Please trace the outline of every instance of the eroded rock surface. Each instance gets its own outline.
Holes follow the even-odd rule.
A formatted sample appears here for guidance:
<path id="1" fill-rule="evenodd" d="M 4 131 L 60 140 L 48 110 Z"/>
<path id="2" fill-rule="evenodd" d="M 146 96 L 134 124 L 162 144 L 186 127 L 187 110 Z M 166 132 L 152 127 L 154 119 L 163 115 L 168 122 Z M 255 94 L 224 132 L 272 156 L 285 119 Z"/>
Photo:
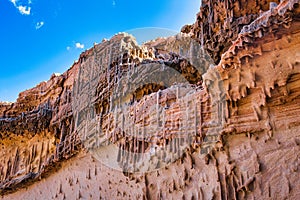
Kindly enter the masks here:
<path id="1" fill-rule="evenodd" d="M 184 27 L 182 31 L 186 32 L 191 30 L 195 38 L 204 45 L 208 52 L 217 64 L 219 62 L 222 54 L 225 53 L 235 40 L 237 39 L 238 35 L 245 25 L 247 25 L 251 23 L 261 16 L 264 12 L 268 12 L 270 9 L 274 10 L 274 9 L 280 1 L 270 0 L 255 1 L 239 0 L 240 1 L 230 0 L 219 1 L 215 0 L 203 0 L 202 5 L 200 11 L 197 16 L 197 22 L 193 25 L 192 30 L 188 27 Z"/>
<path id="2" fill-rule="evenodd" d="M 300 53 L 300 9 L 298 0 L 268 1 L 203 1 L 197 20 L 193 26 L 185 26 L 182 31 L 187 33 L 168 38 L 161 38 L 139 46 L 131 35 L 122 33 L 82 53 L 79 59 L 68 71 L 61 75 L 53 75 L 50 80 L 20 94 L 16 103 L 0 103 L 0 114 L 1 153 L 0 160 L 0 189 L 3 199 L 181 199 L 300 199 L 300 181 L 299 177 L 300 157 Z M 189 59 L 195 50 L 201 52 L 208 51 L 213 60 L 201 56 L 197 59 Z M 192 42 L 186 42 L 192 36 L 198 44 L 202 44 L 204 49 L 199 48 Z M 153 154 L 153 147 L 161 149 L 166 155 Z M 136 82 L 148 83 L 137 88 L 130 84 Z M 189 137 L 178 137 L 183 130 Z M 180 149 L 187 140 L 189 145 L 185 149 Z M 152 123 L 158 125 L 155 130 L 150 129 Z M 147 73 L 152 70 L 154 76 L 149 78 Z M 112 160 L 99 162 L 99 158 Z M 150 163 L 141 162 L 145 157 Z M 198 122 L 184 124 L 184 118 L 188 122 Z M 213 61 L 217 62 L 215 66 L 210 65 Z M 144 137 L 138 137 L 141 132 Z M 98 148 L 92 148 L 96 143 Z M 126 105 L 123 110 L 121 104 Z"/>

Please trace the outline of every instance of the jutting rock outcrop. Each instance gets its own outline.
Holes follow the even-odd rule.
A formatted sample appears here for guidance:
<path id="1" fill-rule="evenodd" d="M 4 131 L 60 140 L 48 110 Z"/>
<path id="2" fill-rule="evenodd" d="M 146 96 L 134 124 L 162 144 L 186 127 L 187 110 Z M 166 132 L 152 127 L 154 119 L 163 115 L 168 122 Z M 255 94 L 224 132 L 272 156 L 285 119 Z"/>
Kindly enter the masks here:
<path id="1" fill-rule="evenodd" d="M 159 38 L 141 45 L 137 44 L 134 37 L 125 33 L 120 33 L 85 51 L 69 70 L 61 75 L 53 74 L 49 81 L 41 83 L 34 88 L 21 93 L 15 103 L 0 103 L 0 191 L 2 199 L 176 199 L 300 199 L 300 192 L 300 115 L 300 16 L 299 0 L 267 1 L 211 1 L 203 1 L 195 24 L 184 26 L 180 34 L 167 38 Z"/>

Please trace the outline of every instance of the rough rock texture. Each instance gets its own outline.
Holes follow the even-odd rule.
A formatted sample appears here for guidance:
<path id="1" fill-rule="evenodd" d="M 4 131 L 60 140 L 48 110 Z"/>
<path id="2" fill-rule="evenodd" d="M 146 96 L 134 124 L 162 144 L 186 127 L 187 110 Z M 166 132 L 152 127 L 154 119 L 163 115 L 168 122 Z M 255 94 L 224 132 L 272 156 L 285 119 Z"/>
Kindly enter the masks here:
<path id="1" fill-rule="evenodd" d="M 280 1 L 278 0 L 264 0 L 258 1 L 250 0 L 252 1 L 242 0 L 226 0 L 222 1 L 214 0 L 203 0 L 201 9 L 197 16 L 197 20 L 192 29 L 192 31 L 190 26 L 185 26 L 182 31 L 187 32 L 191 30 L 194 35 L 193 37 L 197 39 L 202 43 L 216 63 L 220 62 L 221 55 L 228 50 L 228 49 L 237 38 L 240 32 L 244 26 L 249 24 L 271 9 L 274 9 Z"/>
<path id="2" fill-rule="evenodd" d="M 190 63 L 203 63 L 203 72 L 208 66 L 209 62 L 202 58 L 197 58 L 197 62 L 190 62 L 183 58 L 179 54 L 191 55 L 189 49 L 195 49 L 193 42 L 187 40 L 187 35 L 180 35 L 166 39 L 159 39 L 148 43 L 139 51 L 144 51 L 143 58 L 134 52 L 140 47 L 134 45 L 132 35 L 121 34 L 114 37 L 109 41 L 97 46 L 85 61 L 81 63 L 79 78 L 74 85 L 74 115 L 76 123 L 76 130 L 84 141 L 87 148 L 94 145 L 106 146 L 104 150 L 109 158 L 107 162 L 117 161 L 121 171 L 147 171 L 164 164 L 156 162 L 154 158 L 150 159 L 150 151 L 163 146 L 182 143 L 192 135 L 197 138 L 196 144 L 203 140 L 201 131 L 201 123 L 195 125 L 194 121 L 201 118 L 201 108 L 210 103 L 206 93 L 198 93 L 196 88 L 200 89 L 202 80 L 200 71 Z M 111 65 L 104 63 L 96 64 L 93 60 L 101 60 L 102 55 L 106 58 L 108 54 L 111 59 L 119 61 Z M 121 58 L 106 53 L 113 48 L 122 50 Z M 171 158 L 177 151 L 170 150 L 170 155 L 165 157 L 163 162 L 168 163 Z M 150 166 L 138 161 L 149 155 Z M 169 47 L 171 54 L 164 54 L 165 50 L 160 46 Z M 113 143 L 118 148 L 107 150 L 109 143 Z M 181 132 L 178 130 L 185 131 L 186 135 L 180 136 Z M 154 49 L 152 53 L 146 49 Z M 207 113 L 207 118 L 212 117 Z M 101 149 L 95 154 L 100 154 Z M 96 112 L 88 112 L 93 109 Z M 126 151 L 119 151 L 119 148 Z"/>
<path id="3" fill-rule="evenodd" d="M 0 103 L 0 112 L 1 153 L 0 160 L 0 189 L 3 199 L 171 199 L 300 199 L 299 169 L 300 165 L 300 55 L 300 9 L 298 0 L 276 2 L 264 1 L 211 1 L 203 1 L 196 23 L 192 26 L 186 26 L 182 31 L 189 33 L 165 39 L 157 39 L 139 47 L 130 35 L 120 34 L 82 53 L 79 60 L 63 75 L 53 75 L 50 80 L 20 94 L 16 104 Z M 162 158 L 172 162 L 154 171 L 139 173 L 130 173 L 139 163 L 139 155 L 149 156 L 153 145 L 159 148 L 169 145 L 168 154 Z M 209 67 L 209 63 L 203 63 L 202 59 L 187 61 L 187 57 L 192 54 L 195 45 L 191 43 L 186 47 L 182 45 L 182 41 L 191 36 L 197 38 L 218 65 Z M 160 84 L 149 84 L 131 91 L 127 74 L 139 74 L 133 80 L 143 79 L 148 84 L 145 74 L 149 69 L 153 70 L 154 78 L 159 78 L 157 71 L 166 76 Z M 189 145 L 179 157 L 172 159 L 183 141 L 178 135 L 182 127 L 188 133 L 193 133 Z M 139 130 L 155 122 L 161 125 L 154 131 L 140 137 L 130 132 L 138 133 L 133 127 Z M 103 131 L 99 136 L 101 149 L 86 151 L 95 143 L 90 136 L 98 129 Z M 97 160 L 104 153 L 115 161 L 113 170 Z M 158 157 L 151 156 L 147 167 L 160 165 Z M 128 154 L 119 153 L 111 144 L 127 150 Z M 127 104 L 126 111 L 118 107 L 121 101 Z M 199 123 L 182 125 L 185 118 L 188 122 L 199 121 Z M 91 128 L 90 135 L 83 135 L 85 128 Z M 114 88 L 119 91 L 120 96 L 114 96 Z M 184 80 L 168 74 L 184 76 Z M 198 61 L 204 68 L 197 70 Z M 160 117 L 156 113 L 163 113 Z"/>
<path id="4" fill-rule="evenodd" d="M 81 147 L 78 145 L 80 141 L 75 134 L 69 134 L 73 132 L 72 127 L 74 127 L 72 114 L 71 99 L 71 95 L 74 79 L 78 72 L 78 64 L 75 63 L 69 70 L 62 75 L 53 74 L 49 81 L 41 83 L 33 89 L 20 93 L 16 103 L 8 104 L 2 104 L 2 107 L 7 108 L 1 113 L 0 124 L 1 141 L 0 142 L 1 148 L 0 181 L 1 179 L 0 189 L 4 191 L 13 189 L 16 186 L 25 182 L 38 178 L 49 169 L 46 169 L 59 160 L 72 156 Z"/>

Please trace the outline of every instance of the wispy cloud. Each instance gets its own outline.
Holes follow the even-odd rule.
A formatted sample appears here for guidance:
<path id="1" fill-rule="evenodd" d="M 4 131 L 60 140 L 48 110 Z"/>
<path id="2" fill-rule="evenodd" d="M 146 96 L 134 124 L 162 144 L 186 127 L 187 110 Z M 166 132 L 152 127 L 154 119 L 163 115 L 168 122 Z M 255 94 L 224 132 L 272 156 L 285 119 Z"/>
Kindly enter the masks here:
<path id="1" fill-rule="evenodd" d="M 30 15 L 31 7 L 23 6 L 18 6 L 17 8 L 21 14 L 26 15 Z"/>
<path id="2" fill-rule="evenodd" d="M 73 50 L 74 49 L 84 49 L 85 45 L 79 42 L 74 42 L 73 40 L 73 44 L 66 47 L 66 50 L 69 51 Z"/>
<path id="3" fill-rule="evenodd" d="M 19 10 L 19 12 L 23 15 L 30 15 L 31 11 L 31 7 L 30 6 L 22 5 L 18 3 L 18 0 L 9 0 L 14 6 L 15 8 Z M 30 5 L 30 2 L 29 3 Z"/>
<path id="4" fill-rule="evenodd" d="M 84 44 L 82 44 L 78 42 L 75 44 L 75 47 L 78 49 L 83 49 L 84 48 Z"/>
<path id="5" fill-rule="evenodd" d="M 39 21 L 41 22 L 37 22 L 35 26 L 36 30 L 40 29 L 44 24 L 44 21 Z"/>
<path id="6" fill-rule="evenodd" d="M 15 7 L 16 5 L 17 0 L 9 0 L 10 2 L 14 4 Z"/>
<path id="7" fill-rule="evenodd" d="M 113 7 L 114 6 L 116 6 L 116 1 L 114 0 L 112 2 Z"/>

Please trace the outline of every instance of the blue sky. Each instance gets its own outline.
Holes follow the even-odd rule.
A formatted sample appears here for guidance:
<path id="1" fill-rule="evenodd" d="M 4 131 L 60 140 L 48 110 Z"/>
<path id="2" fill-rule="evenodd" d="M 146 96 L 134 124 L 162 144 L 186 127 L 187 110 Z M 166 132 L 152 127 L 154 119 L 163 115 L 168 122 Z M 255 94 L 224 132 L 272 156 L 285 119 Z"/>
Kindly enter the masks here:
<path id="1" fill-rule="evenodd" d="M 92 46 L 94 42 L 100 43 L 103 38 L 109 38 L 116 33 L 130 30 L 138 34 L 140 29 L 136 28 L 151 27 L 163 28 L 162 35 L 171 33 L 163 29 L 170 29 L 178 32 L 184 24 L 189 24 L 193 23 L 200 6 L 200 0 L 154 0 L 150 1 L 126 0 L 11 0 L 0 0 L 0 25 L 1 29 L 0 46 L 0 56 L 1 60 L 0 65 L 0 101 L 15 101 L 19 92 L 28 89 L 45 80 L 48 80 L 52 73 L 56 72 L 62 73 L 72 65 L 82 51 Z"/>

